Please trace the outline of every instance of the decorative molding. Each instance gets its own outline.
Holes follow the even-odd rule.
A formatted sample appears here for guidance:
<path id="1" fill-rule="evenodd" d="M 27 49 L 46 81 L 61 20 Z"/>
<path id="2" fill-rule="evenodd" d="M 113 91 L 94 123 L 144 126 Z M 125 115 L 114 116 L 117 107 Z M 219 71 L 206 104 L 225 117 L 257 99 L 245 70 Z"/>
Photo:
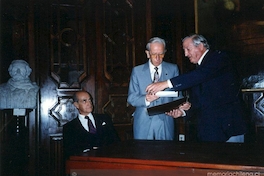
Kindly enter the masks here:
<path id="1" fill-rule="evenodd" d="M 77 88 L 81 88 L 81 83 L 87 76 L 87 62 L 85 32 L 85 25 L 83 13 L 84 10 L 82 6 L 77 5 L 63 6 L 59 6 L 53 3 L 53 7 L 51 13 L 50 39 L 50 45 L 51 73 L 51 77 L 55 80 L 58 85 L 58 89 Z"/>
<path id="2" fill-rule="evenodd" d="M 58 97 L 58 100 L 56 104 L 50 109 L 49 113 L 57 123 L 58 125 L 58 127 L 60 127 L 62 126 L 73 119 L 77 117 L 78 113 L 77 109 L 74 107 L 72 98 L 66 97 Z"/>
<path id="3" fill-rule="evenodd" d="M 258 98 L 257 97 L 254 103 L 254 108 L 260 113 L 263 118 L 264 114 L 264 99 L 263 92 L 261 92 Z"/>
<path id="4" fill-rule="evenodd" d="M 102 108 L 105 113 L 110 115 L 112 118 L 114 124 L 131 124 L 132 122 L 132 115 L 134 111 L 134 108 L 127 103 L 127 95 L 125 94 L 113 94 L 109 95 L 109 101 L 105 104 L 103 108 Z"/>
<path id="5" fill-rule="evenodd" d="M 105 76 L 111 83 L 112 87 L 119 86 L 126 86 L 129 81 L 130 74 L 132 69 L 135 58 L 134 49 L 134 34 L 133 27 L 134 29 L 133 16 L 133 2 L 129 0 L 125 1 L 127 2 L 121 1 L 116 1 L 114 2 L 109 0 L 104 2 L 104 24 L 105 26 L 103 35 L 105 39 L 104 42 L 104 72 Z"/>

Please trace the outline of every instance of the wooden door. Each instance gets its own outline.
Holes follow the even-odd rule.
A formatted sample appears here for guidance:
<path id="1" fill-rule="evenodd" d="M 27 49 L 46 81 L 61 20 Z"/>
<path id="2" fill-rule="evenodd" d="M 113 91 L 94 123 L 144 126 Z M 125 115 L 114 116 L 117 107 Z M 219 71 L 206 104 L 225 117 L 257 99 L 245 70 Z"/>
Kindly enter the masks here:
<path id="1" fill-rule="evenodd" d="M 37 36 L 38 59 L 40 86 L 39 123 L 39 139 L 40 147 L 38 155 L 39 157 L 39 172 L 54 175 L 61 175 L 63 170 L 62 135 L 62 129 L 64 124 L 77 117 L 78 113 L 72 103 L 72 96 L 74 92 L 81 90 L 86 90 L 91 93 L 94 101 L 94 112 L 99 113 L 105 113 L 110 115 L 121 139 L 124 140 L 132 137 L 132 116 L 133 108 L 129 107 L 126 102 L 128 85 L 131 69 L 135 64 L 133 14 L 133 5 L 128 1 L 114 0 L 116 1 L 76 1 L 72 2 L 62 1 L 54 1 L 51 3 L 39 4 L 38 8 L 39 12 L 39 16 L 42 21 L 38 21 L 37 26 L 38 31 Z"/>

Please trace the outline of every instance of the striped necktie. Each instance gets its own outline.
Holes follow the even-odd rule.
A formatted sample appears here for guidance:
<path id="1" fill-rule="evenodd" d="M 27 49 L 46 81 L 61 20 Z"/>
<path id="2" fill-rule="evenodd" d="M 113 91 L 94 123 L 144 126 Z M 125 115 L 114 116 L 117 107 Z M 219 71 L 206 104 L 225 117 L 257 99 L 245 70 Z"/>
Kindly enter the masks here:
<path id="1" fill-rule="evenodd" d="M 155 69 L 153 82 L 156 83 L 154 82 L 158 82 L 159 78 L 158 67 L 153 68 Z"/>

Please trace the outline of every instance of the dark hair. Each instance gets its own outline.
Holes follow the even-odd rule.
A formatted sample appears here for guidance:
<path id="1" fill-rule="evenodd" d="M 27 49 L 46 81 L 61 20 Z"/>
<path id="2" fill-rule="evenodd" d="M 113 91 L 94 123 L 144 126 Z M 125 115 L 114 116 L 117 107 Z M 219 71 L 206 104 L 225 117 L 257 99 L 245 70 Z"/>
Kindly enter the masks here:
<path id="1" fill-rule="evenodd" d="M 87 93 L 90 97 L 92 100 L 92 97 L 90 93 L 84 90 L 80 90 L 82 91 L 78 91 L 74 93 L 72 98 L 73 100 L 73 102 L 78 102 L 79 98 L 78 100 L 77 94 L 81 92 L 83 92 Z"/>
<path id="2" fill-rule="evenodd" d="M 73 97 L 73 102 L 78 102 L 78 99 L 76 94 L 78 93 L 76 92 L 74 93 L 72 99 Z"/>

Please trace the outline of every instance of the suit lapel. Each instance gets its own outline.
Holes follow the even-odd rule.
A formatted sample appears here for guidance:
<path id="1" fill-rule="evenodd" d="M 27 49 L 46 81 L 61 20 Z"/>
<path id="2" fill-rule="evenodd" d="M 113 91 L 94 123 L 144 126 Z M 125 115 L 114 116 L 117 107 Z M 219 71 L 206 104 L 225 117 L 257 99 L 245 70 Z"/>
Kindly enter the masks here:
<path id="1" fill-rule="evenodd" d="M 150 72 L 149 63 L 150 62 L 146 62 L 143 67 L 142 72 L 142 78 L 145 80 L 142 82 L 146 82 L 150 84 L 151 82 L 152 84 L 152 80 Z"/>
<path id="2" fill-rule="evenodd" d="M 205 55 L 200 65 L 202 65 L 206 64 L 206 63 L 210 57 L 210 55 L 213 53 L 210 49 Z"/>
<path id="3" fill-rule="evenodd" d="M 162 70 L 161 74 L 160 79 L 159 81 L 163 81 L 169 79 L 167 78 L 166 78 L 168 74 L 167 71 L 166 67 L 167 69 L 166 64 L 163 60 L 162 65 Z"/>
<path id="4" fill-rule="evenodd" d="M 93 115 L 95 122 L 96 126 L 97 134 L 100 134 L 102 131 L 102 121 L 100 117 L 101 116 L 96 115 L 98 114 L 93 114 Z"/>
<path id="5" fill-rule="evenodd" d="M 160 81 L 164 81 L 170 79 L 172 75 L 172 73 L 169 73 L 170 70 L 167 62 L 163 61 L 162 64 L 162 71 L 160 79 Z"/>
<path id="6" fill-rule="evenodd" d="M 78 115 L 74 120 L 74 127 L 77 129 L 83 129 L 83 131 L 87 132 L 87 131 L 82 125 L 80 121 Z"/>

